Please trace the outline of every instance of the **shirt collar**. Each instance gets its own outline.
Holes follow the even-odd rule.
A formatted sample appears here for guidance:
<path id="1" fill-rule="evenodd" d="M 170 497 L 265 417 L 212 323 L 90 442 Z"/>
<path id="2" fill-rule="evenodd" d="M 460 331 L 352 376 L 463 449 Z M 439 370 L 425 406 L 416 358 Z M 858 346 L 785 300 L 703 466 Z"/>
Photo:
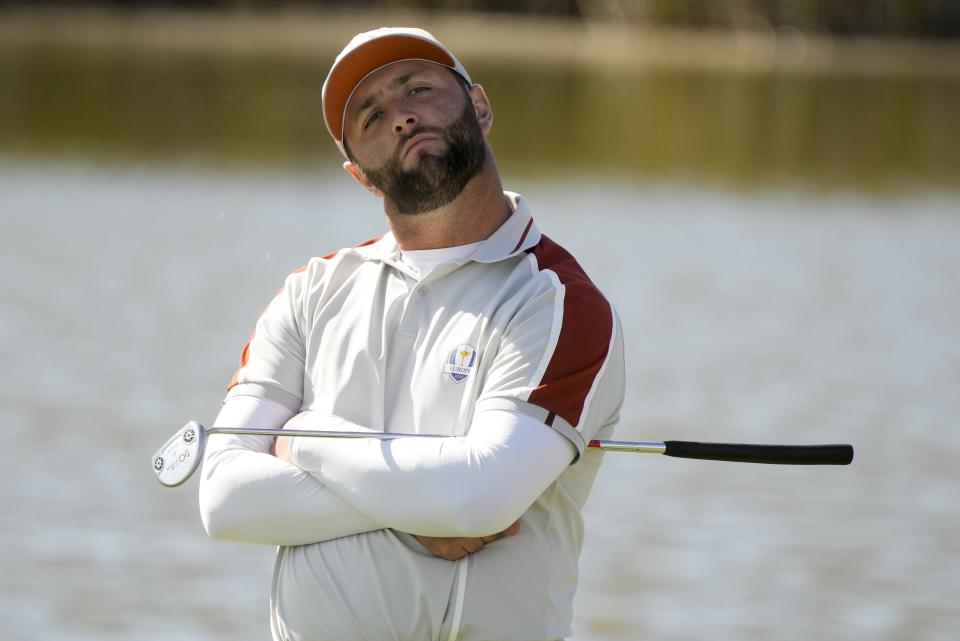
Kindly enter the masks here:
<path id="1" fill-rule="evenodd" d="M 349 250 L 366 259 L 376 261 L 384 261 L 393 258 L 399 259 L 400 255 L 400 250 L 392 232 L 388 232 L 374 242 L 366 245 L 355 247 Z"/>
<path id="2" fill-rule="evenodd" d="M 473 261 L 488 263 L 496 262 L 518 254 L 536 245 L 540 242 L 541 235 L 534 222 L 525 198 L 519 194 L 511 192 L 504 192 L 513 211 L 512 215 L 489 237 L 485 240 L 471 257 Z"/>
<path id="3" fill-rule="evenodd" d="M 486 263 L 493 263 L 517 255 L 538 244 L 541 238 L 541 234 L 534 222 L 525 198 L 517 193 L 506 191 L 504 193 L 513 211 L 511 215 L 491 236 L 484 240 L 468 260 Z M 388 232 L 376 242 L 352 249 L 355 253 L 364 258 L 375 261 L 398 262 L 400 258 L 400 250 L 392 232 Z"/>

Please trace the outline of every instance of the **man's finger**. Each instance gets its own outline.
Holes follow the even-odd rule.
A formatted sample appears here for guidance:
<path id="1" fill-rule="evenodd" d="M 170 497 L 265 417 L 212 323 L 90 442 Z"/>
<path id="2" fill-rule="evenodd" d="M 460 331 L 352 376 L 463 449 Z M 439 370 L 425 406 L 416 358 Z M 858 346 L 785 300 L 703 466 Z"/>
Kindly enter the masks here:
<path id="1" fill-rule="evenodd" d="M 435 555 L 449 561 L 453 561 L 463 557 L 466 553 L 458 546 L 454 545 L 449 542 L 442 542 L 434 546 L 431 550 Z"/>
<path id="2" fill-rule="evenodd" d="M 467 553 L 472 553 L 478 551 L 483 548 L 485 543 L 484 539 L 478 538 L 469 538 L 465 539 L 462 539 L 461 546 Z"/>
<path id="3" fill-rule="evenodd" d="M 436 555 L 448 561 L 456 561 L 466 556 L 469 553 L 461 549 L 445 548 Z"/>

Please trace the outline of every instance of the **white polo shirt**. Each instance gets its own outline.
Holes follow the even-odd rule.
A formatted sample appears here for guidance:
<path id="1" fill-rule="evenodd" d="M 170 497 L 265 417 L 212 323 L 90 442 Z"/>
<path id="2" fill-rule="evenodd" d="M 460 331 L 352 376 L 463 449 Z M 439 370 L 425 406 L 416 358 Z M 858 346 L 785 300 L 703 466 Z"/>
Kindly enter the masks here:
<path id="1" fill-rule="evenodd" d="M 523 514 L 521 532 L 454 563 L 433 557 L 410 535 L 387 529 L 279 550 L 271 605 L 276 639 L 384 640 L 541 641 L 568 636 L 583 528 L 580 512 L 600 464 L 601 454 L 584 450 L 587 440 L 611 436 L 624 394 L 623 347 L 616 313 L 569 253 L 539 232 L 522 196 L 506 193 L 515 209 L 513 215 L 469 256 L 438 264 L 422 278 L 403 259 L 392 234 L 312 261 L 292 275 L 259 320 L 227 396 L 266 397 L 295 411 L 310 410 L 380 431 L 456 435 L 467 434 L 475 412 L 493 408 L 520 412 L 552 428 L 573 442 L 581 456 Z"/>

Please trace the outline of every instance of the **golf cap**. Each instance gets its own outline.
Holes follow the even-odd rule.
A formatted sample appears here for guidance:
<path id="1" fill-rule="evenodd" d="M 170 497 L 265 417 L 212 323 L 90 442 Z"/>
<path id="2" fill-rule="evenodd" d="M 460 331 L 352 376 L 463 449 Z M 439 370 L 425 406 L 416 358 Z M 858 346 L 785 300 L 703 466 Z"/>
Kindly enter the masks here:
<path id="1" fill-rule="evenodd" d="M 325 124 L 343 154 L 347 156 L 343 141 L 344 124 L 346 107 L 357 86 L 367 77 L 387 65 L 404 60 L 421 60 L 444 65 L 457 73 L 469 84 L 473 84 L 468 74 L 458 59 L 430 33 L 422 29 L 406 27 L 384 27 L 357 34 L 337 56 L 323 86 L 322 97 Z"/>

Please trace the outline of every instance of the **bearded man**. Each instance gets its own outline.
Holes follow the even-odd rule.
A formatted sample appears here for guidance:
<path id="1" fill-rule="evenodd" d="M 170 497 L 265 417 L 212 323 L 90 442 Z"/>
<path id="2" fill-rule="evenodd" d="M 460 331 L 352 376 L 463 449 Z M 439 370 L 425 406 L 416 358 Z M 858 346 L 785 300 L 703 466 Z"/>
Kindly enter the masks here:
<path id="1" fill-rule="evenodd" d="M 344 168 L 361 185 L 383 201 L 389 231 L 381 237 L 313 259 L 291 275 L 259 319 L 214 426 L 279 427 L 443 435 L 439 438 L 321 439 L 221 436 L 208 446 L 199 491 L 204 527 L 215 538 L 278 546 L 269 608 L 275 641 L 554 641 L 569 636 L 583 528 L 581 513 L 603 456 L 585 448 L 590 439 L 611 437 L 624 395 L 623 345 L 617 313 L 568 252 L 540 232 L 522 195 L 504 191 L 488 138 L 494 116 L 487 96 L 452 53 L 429 33 L 415 28 L 383 28 L 357 35 L 337 57 L 322 88 L 325 125 L 345 157 Z"/>

